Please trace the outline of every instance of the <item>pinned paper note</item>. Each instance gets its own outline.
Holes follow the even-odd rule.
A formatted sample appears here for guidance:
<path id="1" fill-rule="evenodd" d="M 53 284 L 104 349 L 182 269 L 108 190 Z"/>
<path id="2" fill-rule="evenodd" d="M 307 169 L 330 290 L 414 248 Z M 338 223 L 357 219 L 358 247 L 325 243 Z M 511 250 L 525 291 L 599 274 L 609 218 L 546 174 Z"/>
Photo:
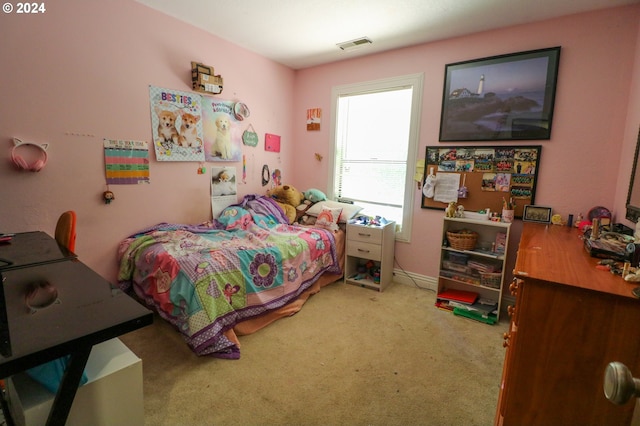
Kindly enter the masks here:
<path id="1" fill-rule="evenodd" d="M 446 203 L 458 201 L 458 189 L 460 185 L 460 174 L 456 173 L 438 173 L 436 177 L 434 201 L 437 201 Z"/>

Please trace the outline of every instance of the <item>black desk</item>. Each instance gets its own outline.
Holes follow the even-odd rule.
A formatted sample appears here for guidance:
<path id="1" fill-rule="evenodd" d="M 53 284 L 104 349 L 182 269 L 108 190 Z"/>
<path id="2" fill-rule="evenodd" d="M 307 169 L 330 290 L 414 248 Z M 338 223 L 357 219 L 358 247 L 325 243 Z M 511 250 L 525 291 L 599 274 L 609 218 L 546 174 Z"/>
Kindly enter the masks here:
<path id="1" fill-rule="evenodd" d="M 37 264 L 69 260 L 77 257 L 74 253 L 59 245 L 56 240 L 44 232 L 39 231 L 15 234 L 10 243 L 0 243 L 0 272 L 5 270 L 23 267 L 28 267 Z"/>
<path id="2" fill-rule="evenodd" d="M 31 235 L 16 234 L 14 250 L 7 250 L 7 246 L 0 247 L 0 258 L 11 260 L 12 264 L 0 268 L 2 287 L 0 294 L 0 313 L 4 302 L 7 324 L 0 324 L 5 330 L 6 342 L 2 342 L 0 361 L 0 378 L 7 377 L 33 367 L 66 355 L 71 355 L 70 362 L 54 401 L 48 420 L 47 425 L 64 425 L 67 418 L 89 355 L 94 345 L 151 324 L 153 319 L 152 313 L 133 299 L 116 288 L 88 267 L 63 250 L 58 251 L 51 245 L 52 237 L 45 238 L 39 233 L 26 233 Z M 45 281 L 53 285 L 57 291 L 56 301 L 48 306 L 37 310 L 29 309 L 24 298 L 34 284 Z M 34 247 L 34 252 L 42 255 L 43 263 L 38 263 L 35 256 L 26 256 L 23 249 L 28 241 L 34 242 L 33 238 L 39 239 L 50 248 Z"/>

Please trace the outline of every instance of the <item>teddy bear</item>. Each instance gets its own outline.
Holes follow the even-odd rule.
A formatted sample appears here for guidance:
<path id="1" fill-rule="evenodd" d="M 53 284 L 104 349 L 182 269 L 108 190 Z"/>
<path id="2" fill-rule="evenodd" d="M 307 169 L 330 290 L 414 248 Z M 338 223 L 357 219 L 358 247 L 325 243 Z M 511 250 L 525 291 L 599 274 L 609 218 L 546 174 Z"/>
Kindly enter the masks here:
<path id="1" fill-rule="evenodd" d="M 295 222 L 298 216 L 298 211 L 297 207 L 303 203 L 304 198 L 304 194 L 291 185 L 279 185 L 267 191 L 267 196 L 273 198 L 283 210 L 288 219 L 290 224 Z"/>

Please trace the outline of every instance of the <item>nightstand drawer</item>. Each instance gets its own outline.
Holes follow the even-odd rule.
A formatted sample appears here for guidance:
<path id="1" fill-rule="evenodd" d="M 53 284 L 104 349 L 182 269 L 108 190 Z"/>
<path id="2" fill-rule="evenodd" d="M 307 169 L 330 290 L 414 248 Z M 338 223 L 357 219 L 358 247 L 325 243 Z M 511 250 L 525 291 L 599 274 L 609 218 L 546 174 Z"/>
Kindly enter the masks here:
<path id="1" fill-rule="evenodd" d="M 347 225 L 347 239 L 350 241 L 358 241 L 375 244 L 381 244 L 382 242 L 383 228 L 378 228 L 370 227 L 354 225 Z"/>
<path id="2" fill-rule="evenodd" d="M 358 241 L 350 241 L 347 245 L 347 255 L 362 258 L 373 260 L 380 260 L 382 251 L 381 249 L 381 245 L 366 243 Z"/>

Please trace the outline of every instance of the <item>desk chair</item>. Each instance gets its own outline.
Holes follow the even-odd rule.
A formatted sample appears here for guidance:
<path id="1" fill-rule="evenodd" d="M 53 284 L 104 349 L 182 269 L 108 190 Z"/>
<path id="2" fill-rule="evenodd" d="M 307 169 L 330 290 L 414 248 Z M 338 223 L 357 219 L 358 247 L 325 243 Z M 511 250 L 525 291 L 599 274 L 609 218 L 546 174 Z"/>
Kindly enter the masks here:
<path id="1" fill-rule="evenodd" d="M 76 230 L 76 214 L 73 210 L 62 213 L 58 220 L 55 231 L 55 238 L 58 243 L 72 252 L 75 252 Z"/>

